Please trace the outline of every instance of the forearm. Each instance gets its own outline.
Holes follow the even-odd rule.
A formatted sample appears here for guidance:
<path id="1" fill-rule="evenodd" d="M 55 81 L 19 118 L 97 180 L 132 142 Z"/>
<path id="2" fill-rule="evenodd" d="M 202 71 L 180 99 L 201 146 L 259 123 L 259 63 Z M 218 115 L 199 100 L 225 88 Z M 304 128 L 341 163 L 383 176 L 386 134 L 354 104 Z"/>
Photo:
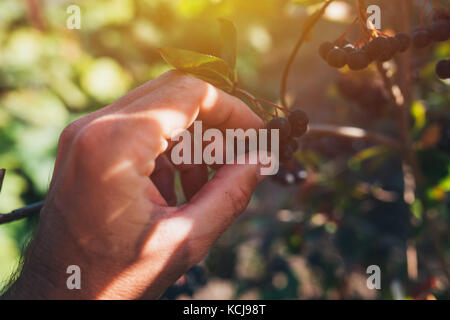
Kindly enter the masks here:
<path id="1" fill-rule="evenodd" d="M 61 261 L 61 257 L 58 257 L 53 250 L 46 250 L 45 239 L 42 239 L 38 232 L 33 239 L 27 249 L 23 259 L 17 271 L 16 277 L 14 277 L 9 288 L 1 298 L 6 299 L 61 299 L 76 298 L 81 293 L 76 290 L 68 290 L 64 278 L 68 276 L 63 267 L 63 263 L 57 263 L 57 261 Z"/>
<path id="2" fill-rule="evenodd" d="M 56 225 L 51 230 L 47 230 L 45 225 L 40 224 L 37 229 L 35 234 L 26 251 L 16 274 L 9 288 L 1 298 L 5 299 L 86 299 L 93 295 L 88 285 L 82 290 L 72 290 L 68 288 L 67 279 L 71 275 L 67 273 L 67 267 L 74 264 L 79 265 L 81 269 L 88 270 L 87 261 L 80 254 L 76 247 L 76 243 L 67 235 L 63 237 L 59 231 L 64 229 Z M 87 283 L 89 279 L 88 271 L 83 280 Z"/>
<path id="3" fill-rule="evenodd" d="M 38 229 L 26 252 L 22 263 L 8 290 L 4 293 L 1 299 L 23 300 L 76 299 L 135 299 L 140 298 L 153 299 L 158 298 L 165 289 L 177 279 L 166 274 L 177 274 L 170 266 L 163 269 L 158 262 L 152 259 L 152 269 L 146 261 L 150 258 L 135 260 L 127 266 L 119 265 L 115 262 L 121 259 L 118 255 L 116 259 L 98 256 L 93 257 L 78 246 L 76 241 L 67 236 L 63 238 L 57 231 L 51 233 Z M 68 267 L 73 265 L 79 267 L 80 287 L 75 289 L 71 286 L 74 274 L 68 271 Z M 161 271 L 155 274 L 156 269 Z"/>

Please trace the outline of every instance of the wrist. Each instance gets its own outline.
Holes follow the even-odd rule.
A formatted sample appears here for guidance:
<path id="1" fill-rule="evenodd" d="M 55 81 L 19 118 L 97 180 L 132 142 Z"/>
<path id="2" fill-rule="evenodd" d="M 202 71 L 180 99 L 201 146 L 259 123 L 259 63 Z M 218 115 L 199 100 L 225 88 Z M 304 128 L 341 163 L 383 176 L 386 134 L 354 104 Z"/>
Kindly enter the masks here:
<path id="1" fill-rule="evenodd" d="M 45 240 L 40 236 L 38 231 L 33 240 L 27 248 L 19 274 L 16 280 L 5 295 L 5 298 L 10 299 L 40 300 L 49 299 L 73 299 L 82 298 L 79 290 L 69 290 L 66 283 L 67 279 L 70 275 L 66 273 L 67 266 L 63 258 L 59 253 L 55 252 L 54 247 L 48 247 Z"/>
<path id="2" fill-rule="evenodd" d="M 74 274 L 67 268 L 72 265 L 79 266 L 81 270 L 91 270 L 78 244 L 70 235 L 66 228 L 59 223 L 55 223 L 60 219 L 52 219 L 50 212 L 41 211 L 41 220 L 32 240 L 28 246 L 24 255 L 22 263 L 18 271 L 18 277 L 3 297 L 7 299 L 86 299 L 93 298 L 94 294 L 92 291 L 93 285 L 90 281 L 88 275 L 83 275 L 83 286 L 82 290 L 68 285 L 70 281 L 67 280 Z M 53 220 L 51 224 L 48 223 L 49 219 Z"/>

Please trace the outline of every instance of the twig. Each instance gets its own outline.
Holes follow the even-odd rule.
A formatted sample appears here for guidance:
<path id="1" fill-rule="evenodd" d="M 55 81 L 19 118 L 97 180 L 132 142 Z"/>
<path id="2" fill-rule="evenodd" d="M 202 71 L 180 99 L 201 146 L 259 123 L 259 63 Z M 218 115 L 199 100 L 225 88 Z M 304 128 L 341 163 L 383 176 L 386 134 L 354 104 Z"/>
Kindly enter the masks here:
<path id="1" fill-rule="evenodd" d="M 367 16 L 365 11 L 366 5 L 364 0 L 357 0 L 356 5 L 357 3 L 358 15 L 361 24 L 363 27 L 363 31 L 367 34 L 369 38 L 372 36 L 372 31 L 368 31 L 370 30 L 367 28 L 366 20 L 367 22 Z"/>
<path id="2" fill-rule="evenodd" d="M 401 146 L 397 140 L 383 135 L 365 130 L 360 128 L 347 126 L 338 126 L 326 124 L 310 124 L 307 134 L 309 135 L 316 134 L 316 135 L 323 134 L 328 135 L 339 136 L 354 139 L 358 139 L 365 140 L 373 142 L 387 146 L 397 150 L 401 149 Z"/>
<path id="3" fill-rule="evenodd" d="M 299 50 L 316 24 L 324 14 L 326 9 L 334 0 L 328 0 L 322 7 L 320 10 L 314 13 L 315 17 L 313 19 L 309 24 L 305 24 L 302 30 L 300 37 L 293 50 L 284 69 L 282 77 L 281 85 L 280 96 L 281 103 L 283 107 L 288 107 L 286 97 L 287 82 L 288 80 L 289 72 L 297 54 Z"/>
<path id="4" fill-rule="evenodd" d="M 254 110 L 260 118 L 264 121 L 266 121 L 264 114 L 266 111 L 252 94 L 242 89 L 235 87 L 233 93 L 242 96 L 249 101 L 255 110 Z"/>
<path id="5" fill-rule="evenodd" d="M 7 214 L 0 214 L 0 224 L 2 224 L 14 221 L 25 218 L 31 216 L 40 212 L 44 204 L 44 201 L 40 201 L 24 207 L 22 208 L 17 209 Z"/>
<path id="6" fill-rule="evenodd" d="M 0 169 L 0 191 L 1 191 L 4 178 L 6 170 L 4 169 Z"/>
<path id="7" fill-rule="evenodd" d="M 258 98 L 254 100 L 261 103 L 263 103 L 267 104 L 271 106 L 276 110 L 278 109 L 286 113 L 289 113 L 289 109 L 284 107 L 278 106 L 277 104 L 273 103 L 270 101 L 263 99 Z"/>
<path id="8" fill-rule="evenodd" d="M 347 28 L 344 32 L 334 43 L 338 43 L 345 38 L 345 37 L 349 32 L 355 24 L 359 19 L 358 15 L 354 20 Z"/>

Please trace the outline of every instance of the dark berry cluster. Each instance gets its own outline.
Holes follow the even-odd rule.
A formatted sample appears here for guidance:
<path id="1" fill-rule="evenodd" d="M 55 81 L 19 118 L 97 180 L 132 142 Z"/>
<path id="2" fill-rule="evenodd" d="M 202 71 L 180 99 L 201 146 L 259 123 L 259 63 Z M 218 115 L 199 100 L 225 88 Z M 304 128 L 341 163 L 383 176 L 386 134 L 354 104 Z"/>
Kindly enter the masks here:
<path id="1" fill-rule="evenodd" d="M 277 183 L 284 186 L 288 186 L 298 184 L 306 180 L 308 176 L 308 174 L 304 166 L 297 162 L 291 162 L 281 166 L 277 174 L 272 176 L 272 180 Z"/>
<path id="2" fill-rule="evenodd" d="M 352 70 L 356 71 L 365 69 L 371 62 L 378 61 L 382 62 L 387 61 L 393 58 L 395 54 L 406 51 L 409 47 L 411 41 L 409 36 L 405 33 L 399 33 L 394 37 L 381 36 L 371 39 L 371 41 L 360 47 L 358 47 L 346 41 L 339 41 L 339 44 L 328 42 L 323 43 L 319 48 L 319 52 L 322 58 L 331 66 L 337 68 L 341 68 L 347 65 Z"/>
<path id="3" fill-rule="evenodd" d="M 414 46 L 418 49 L 424 48 L 428 46 L 434 42 L 441 42 L 450 39 L 450 13 L 444 9 L 439 9 L 434 12 L 431 23 L 429 26 L 416 29 L 413 33 L 412 38 Z M 436 74 L 442 79 L 446 79 L 450 78 L 450 59 L 440 60 L 436 66 Z"/>
<path id="4" fill-rule="evenodd" d="M 267 129 L 279 129 L 280 149 L 280 161 L 283 162 L 289 161 L 293 156 L 295 152 L 298 148 L 298 144 L 295 138 L 301 137 L 306 133 L 308 126 L 309 121 L 307 115 L 303 111 L 299 110 L 295 110 L 290 112 L 287 119 L 282 117 L 276 117 L 270 120 L 267 125 Z"/>
<path id="5" fill-rule="evenodd" d="M 434 11 L 432 22 L 428 27 L 424 27 L 418 28 L 413 32 L 412 37 L 412 41 L 414 46 L 418 49 L 424 48 L 431 44 L 435 41 L 440 42 L 448 40 L 450 37 L 450 14 L 446 11 L 442 9 Z"/>

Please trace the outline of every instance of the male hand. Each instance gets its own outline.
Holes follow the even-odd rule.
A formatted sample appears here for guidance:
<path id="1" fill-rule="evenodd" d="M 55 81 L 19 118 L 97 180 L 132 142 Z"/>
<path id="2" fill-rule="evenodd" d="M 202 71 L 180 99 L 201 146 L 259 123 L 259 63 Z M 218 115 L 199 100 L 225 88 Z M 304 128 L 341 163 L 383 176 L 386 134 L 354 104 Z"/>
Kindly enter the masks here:
<path id="1" fill-rule="evenodd" d="M 246 207 L 255 188 L 261 179 L 259 165 L 223 165 L 209 182 L 206 166 L 180 166 L 182 187 L 190 202 L 177 207 L 173 189 L 173 167 L 165 154 L 171 138 L 191 126 L 194 120 L 203 120 L 203 127 L 225 128 L 262 128 L 263 122 L 240 100 L 202 81 L 176 71 L 171 71 L 154 80 L 146 83 L 112 104 L 70 124 L 61 135 L 53 177 L 36 234 L 28 250 L 21 275 L 9 293 L 9 298 L 43 299 L 100 298 L 115 299 L 158 298 L 168 287 L 190 268 L 204 258 L 213 243 Z M 67 275 L 66 270 L 69 265 L 78 265 L 81 270 L 81 290 L 69 290 L 66 285 Z"/>

